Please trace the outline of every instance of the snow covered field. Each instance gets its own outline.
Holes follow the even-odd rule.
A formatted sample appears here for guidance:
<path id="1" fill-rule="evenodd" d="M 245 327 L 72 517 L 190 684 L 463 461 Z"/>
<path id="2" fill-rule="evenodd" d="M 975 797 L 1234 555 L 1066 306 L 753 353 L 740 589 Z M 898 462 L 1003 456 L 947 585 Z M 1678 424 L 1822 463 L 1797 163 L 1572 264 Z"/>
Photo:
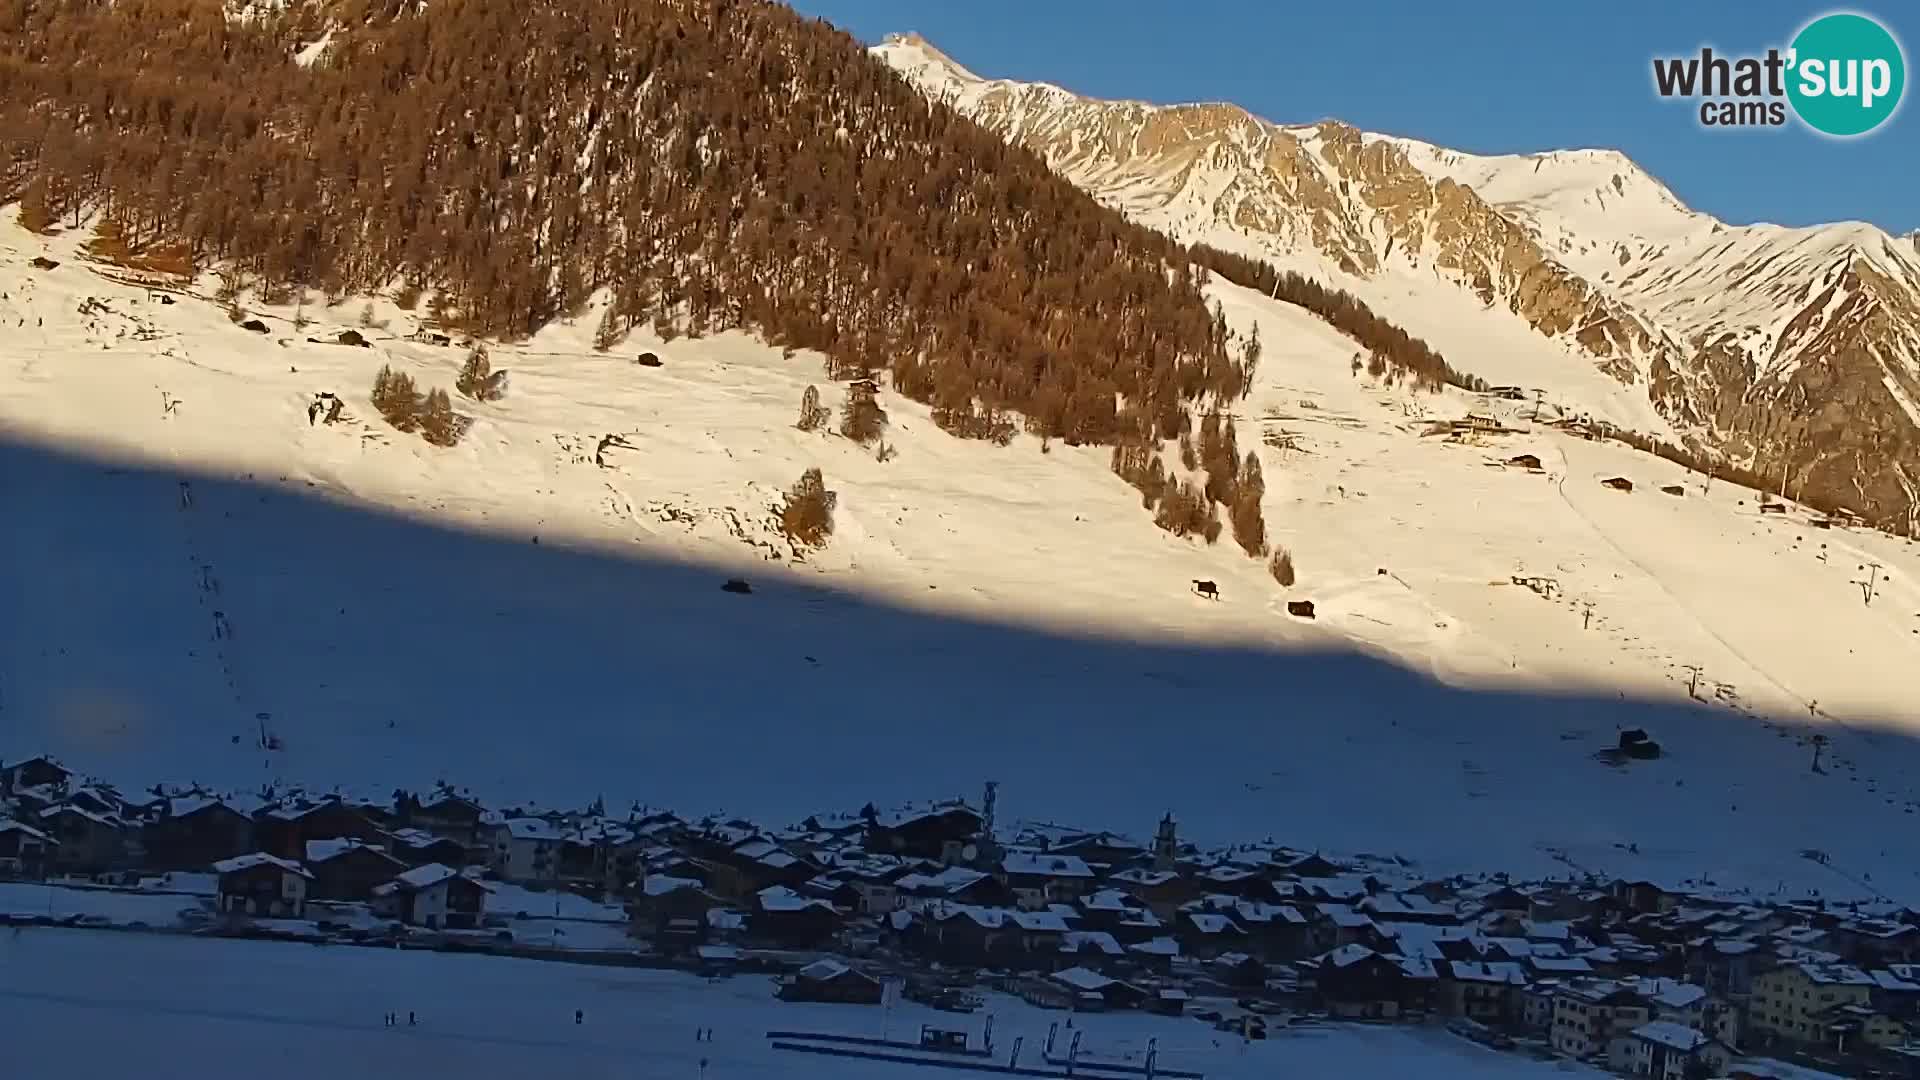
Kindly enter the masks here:
<path id="1" fill-rule="evenodd" d="M 40 1078 L 136 1075 L 153 1080 L 191 1080 L 239 1070 L 290 1080 L 442 1076 L 489 1080 L 565 1075 L 580 1080 L 701 1077 L 719 1080 L 756 1077 L 880 1080 L 907 1076 L 964 1077 L 967 1073 L 774 1051 L 764 1036 L 772 1028 L 912 1038 L 924 1022 L 981 1034 L 987 1011 L 995 1016 L 994 1045 L 1010 1053 L 1014 1037 L 1025 1036 L 1022 1063 L 1036 1064 L 1048 1025 L 1067 1016 L 994 995 L 984 1013 L 960 1018 L 906 1001 L 887 1018 L 877 1007 L 786 1004 L 772 999 L 769 979 L 745 975 L 719 983 L 674 973 L 388 950 L 34 929 L 15 935 L 0 929 L 0 1011 L 9 1075 Z M 1389 1080 L 1412 1076 L 1490 1080 L 1599 1076 L 1587 1070 L 1496 1053 L 1435 1030 L 1327 1027 L 1244 1044 L 1197 1021 L 1126 1014 L 1079 1016 L 1083 1053 L 1108 1058 L 1143 1055 L 1148 1038 L 1158 1038 L 1162 1066 L 1203 1072 L 1209 1080 L 1286 1076 Z M 417 1012 L 420 1026 L 386 1029 L 383 1014 Z M 715 1029 L 711 1043 L 694 1042 L 699 1027 Z"/>
<path id="2" fill-rule="evenodd" d="M 1417 396 L 1351 375 L 1352 344 L 1301 312 L 1227 285 L 1213 287 L 1236 328 L 1262 327 L 1259 387 L 1237 410 L 1241 448 L 1261 448 L 1270 534 L 1295 552 L 1301 582 L 1284 591 L 1226 539 L 1212 549 L 1158 532 L 1098 449 L 967 443 L 944 436 L 915 405 L 884 394 L 899 458 L 883 464 L 842 438 L 792 428 L 805 386 L 840 404 L 813 356 L 786 357 L 743 335 L 590 350 L 593 315 L 492 356 L 512 381 L 504 401 L 458 404 L 475 422 L 460 447 L 439 451 L 380 422 L 365 396 L 381 363 L 450 387 L 463 354 L 403 340 L 414 317 L 377 303 L 369 350 L 308 342 L 360 324 L 360 306 L 263 309 L 270 334 L 249 334 L 200 297 L 166 305 L 87 266 L 72 238 L 28 235 L 0 221 L 0 709 L 1 755 L 53 752 L 138 792 L 155 782 L 347 784 L 377 797 L 447 779 L 493 800 L 640 802 L 790 822 L 817 811 L 977 792 L 997 778 L 1004 815 L 1145 832 L 1170 808 L 1190 838 L 1399 854 L 1434 869 L 1612 873 L 1920 900 L 1912 826 L 1920 764 L 1920 561 L 1909 544 L 1756 512 L 1753 493 L 1698 481 L 1655 459 L 1542 431 L 1470 447 L 1421 436 L 1423 420 L 1491 406 L 1480 398 Z M 809 464 L 840 494 L 833 544 L 802 565 L 765 561 L 771 506 Z M 1644 726 L 1668 753 L 1623 769 L 1594 760 L 1624 726 Z M 310 425 L 306 407 L 322 390 L 342 395 L 353 422 Z M 1825 774 L 1811 772 L 1807 723 L 1834 737 Z M 1545 475 L 1492 466 L 1522 452 L 1540 456 Z M 1511 582 L 1515 575 L 1555 578 L 1550 600 Z M 618 433 L 632 445 L 592 461 L 600 437 Z M 1288 599 L 1314 600 L 1317 620 L 1289 618 Z M 1218 581 L 1220 603 L 1193 596 L 1194 578 Z M 719 591 L 736 574 L 754 581 L 750 597 Z M 1629 496 L 1599 486 L 1615 474 L 1636 483 Z M 660 351 L 663 368 L 634 365 L 641 348 Z M 1873 563 L 1873 605 L 1854 583 Z M 285 749 L 256 749 L 263 724 Z M 1497 403 L 1520 426 L 1527 405 Z"/>

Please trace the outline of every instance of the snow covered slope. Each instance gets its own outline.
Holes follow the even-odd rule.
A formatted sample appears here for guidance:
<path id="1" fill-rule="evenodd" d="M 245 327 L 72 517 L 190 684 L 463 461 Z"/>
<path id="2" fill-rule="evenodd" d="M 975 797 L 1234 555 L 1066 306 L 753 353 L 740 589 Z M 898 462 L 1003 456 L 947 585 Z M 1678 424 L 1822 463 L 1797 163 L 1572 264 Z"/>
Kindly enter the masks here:
<path id="1" fill-rule="evenodd" d="M 1351 343 L 1294 308 L 1222 283 L 1212 286 L 1231 324 L 1265 341 L 1257 389 L 1237 410 L 1241 444 L 1262 454 L 1270 534 L 1295 553 L 1301 581 L 1285 591 L 1227 541 L 1212 548 L 1158 531 L 1099 449 L 955 441 L 890 392 L 892 460 L 793 425 L 804 387 L 823 381 L 818 360 L 736 335 L 590 350 L 594 313 L 492 354 L 511 387 L 498 403 L 458 402 L 474 423 L 459 447 L 440 451 L 379 421 L 366 394 L 382 363 L 448 387 L 462 352 L 408 341 L 415 318 L 383 302 L 325 307 L 251 309 L 269 333 L 234 326 L 201 283 L 170 305 L 86 262 L 76 238 L 30 235 L 0 218 L 0 507 L 0 757 L 52 751 L 121 782 L 352 784 L 375 794 L 447 780 L 495 797 L 582 803 L 596 796 L 794 820 L 819 810 L 972 792 L 998 778 L 1007 814 L 1139 829 L 1171 807 L 1195 837 L 1401 854 L 1434 869 L 1591 870 L 1920 897 L 1909 827 L 1919 760 L 1920 558 L 1882 534 L 1811 528 L 1806 511 L 1758 515 L 1754 493 L 1689 477 L 1663 461 L 1541 429 L 1472 445 L 1425 435 L 1427 420 L 1495 408 L 1522 429 L 1531 405 L 1389 389 L 1350 372 Z M 840 495 L 832 544 L 796 563 L 770 520 L 781 491 L 812 465 Z M 1669 751 L 1665 760 L 1622 767 L 1595 760 L 1624 725 L 1646 727 Z M 310 423 L 306 408 L 321 391 L 345 400 L 341 424 Z M 1811 772 L 1806 723 L 1833 737 L 1826 773 Z M 352 327 L 371 348 L 313 343 Z M 1877 597 L 1869 607 L 1854 583 L 1872 563 Z M 1195 597 L 1194 578 L 1218 582 L 1220 602 Z M 728 576 L 750 578 L 751 596 L 720 591 Z M 1287 615 L 1290 600 L 1313 600 L 1317 619 Z M 1553 578 L 1550 597 L 1513 580 Z M 1542 473 L 1503 464 L 1536 454 Z"/>
<path id="2" fill-rule="evenodd" d="M 1178 238 L 1265 259 L 1339 285 L 1439 349 L 1456 368 L 1491 381 L 1542 389 L 1562 405 L 1663 437 L 1693 441 L 1768 476 L 1787 474 L 1789 490 L 1843 502 L 1920 534 L 1920 258 L 1911 243 L 1857 222 L 1794 230 L 1768 225 L 1734 227 L 1692 210 L 1624 155 L 1601 149 L 1483 157 L 1332 123 L 1291 127 L 1272 123 L 1227 104 L 1161 106 L 1081 97 L 1058 87 L 980 78 L 916 35 L 899 35 L 872 50 L 917 85 L 1003 137 L 1038 150 L 1057 171 L 1108 204 Z"/>

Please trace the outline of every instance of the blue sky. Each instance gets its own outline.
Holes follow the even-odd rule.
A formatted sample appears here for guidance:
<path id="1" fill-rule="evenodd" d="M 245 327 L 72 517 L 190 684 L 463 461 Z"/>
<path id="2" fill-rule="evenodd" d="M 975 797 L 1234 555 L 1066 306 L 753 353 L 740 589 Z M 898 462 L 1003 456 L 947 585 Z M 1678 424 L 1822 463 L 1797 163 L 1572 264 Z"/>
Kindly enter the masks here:
<path id="1" fill-rule="evenodd" d="M 1652 90 L 1651 57 L 1696 55 L 1701 45 L 1740 54 L 1786 45 L 1798 28 L 1830 6 L 1758 0 L 1737 4 L 1631 0 L 1607 5 L 1496 1 L 1470 4 L 1193 0 L 1172 4 L 1127 0 L 795 0 L 800 12 L 822 17 L 871 43 L 892 31 L 916 30 L 982 76 L 1049 81 L 1084 94 L 1164 102 L 1227 99 L 1271 120 L 1299 123 L 1334 117 L 1372 131 L 1409 136 L 1470 152 L 1503 153 L 1574 147 L 1622 149 L 1693 207 L 1735 223 L 1866 220 L 1898 233 L 1920 228 L 1920 107 L 1908 100 L 1892 122 L 1862 140 L 1825 140 L 1798 127 L 1714 132 L 1698 127 L 1695 104 L 1657 99 Z M 1913 82 L 1920 14 L 1907 0 L 1881 0 L 1851 8 L 1880 18 L 1903 42 Z"/>

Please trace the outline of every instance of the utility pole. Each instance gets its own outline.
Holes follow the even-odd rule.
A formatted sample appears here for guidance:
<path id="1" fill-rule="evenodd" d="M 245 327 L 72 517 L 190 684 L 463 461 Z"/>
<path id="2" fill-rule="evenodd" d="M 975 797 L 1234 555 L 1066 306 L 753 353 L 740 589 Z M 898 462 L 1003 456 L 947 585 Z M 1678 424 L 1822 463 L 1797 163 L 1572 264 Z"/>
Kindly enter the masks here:
<path id="1" fill-rule="evenodd" d="M 1533 414 L 1531 418 L 1532 422 L 1538 422 L 1544 393 L 1544 389 L 1536 388 L 1534 392 L 1535 397 Z"/>
<path id="2" fill-rule="evenodd" d="M 1690 672 L 1690 677 L 1688 685 L 1689 698 L 1697 699 L 1697 691 L 1702 672 L 1701 665 L 1684 665 L 1684 669 Z"/>
<path id="3" fill-rule="evenodd" d="M 1591 621 L 1593 616 L 1594 602 L 1589 600 L 1584 602 L 1583 630 L 1590 628 Z"/>

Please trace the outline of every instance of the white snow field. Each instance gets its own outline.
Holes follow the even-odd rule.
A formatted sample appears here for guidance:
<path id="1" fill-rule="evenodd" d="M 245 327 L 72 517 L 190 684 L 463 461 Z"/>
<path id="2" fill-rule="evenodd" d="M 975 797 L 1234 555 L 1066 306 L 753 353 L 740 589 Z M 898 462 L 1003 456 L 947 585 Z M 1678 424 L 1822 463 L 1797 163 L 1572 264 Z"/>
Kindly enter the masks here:
<path id="1" fill-rule="evenodd" d="M 895 460 L 792 426 L 806 385 L 841 403 L 814 355 L 785 356 L 742 333 L 664 343 L 642 334 L 604 355 L 589 348 L 595 313 L 492 355 L 512 385 L 498 403 L 456 402 L 474 421 L 461 446 L 441 451 L 381 423 L 366 398 L 381 363 L 450 388 L 463 351 L 408 342 L 416 318 L 377 301 L 367 349 L 307 342 L 359 326 L 362 300 L 294 309 L 247 305 L 271 333 L 247 333 L 208 299 L 210 275 L 171 306 L 88 265 L 74 236 L 43 238 L 16 229 L 7 210 L 0 231 L 0 756 L 50 752 L 136 791 L 164 783 L 346 785 L 377 796 L 448 780 L 495 801 L 644 803 L 794 822 L 810 813 L 1000 788 L 1004 815 L 1142 832 L 1172 809 L 1188 838 L 1400 855 L 1426 871 L 1597 872 L 1762 889 L 1920 899 L 1912 816 L 1920 767 L 1920 562 L 1911 546 L 1868 531 L 1813 529 L 1808 512 L 1759 515 L 1753 492 L 1691 478 L 1664 461 L 1540 429 L 1466 446 L 1423 435 L 1424 419 L 1495 408 L 1523 428 L 1530 405 L 1391 389 L 1349 372 L 1353 344 L 1297 310 L 1224 284 L 1213 287 L 1233 325 L 1265 341 L 1256 392 L 1236 407 L 1241 448 L 1261 451 L 1270 535 L 1295 553 L 1300 582 L 1285 591 L 1226 537 L 1214 548 L 1159 532 L 1099 448 L 960 442 L 888 392 Z M 814 464 L 840 496 L 832 544 L 802 563 L 768 560 L 779 493 Z M 1645 727 L 1667 754 L 1620 768 L 1594 759 L 1627 726 Z M 319 391 L 344 398 L 350 422 L 310 425 L 306 409 Z M 1497 466 L 1523 452 L 1540 456 L 1545 473 Z M 1551 599 L 1512 582 L 1515 576 L 1554 578 Z M 1287 600 L 1313 600 L 1317 619 L 1289 617 Z M 1816 773 L 1809 729 L 1832 737 Z M 1194 595 L 1194 578 L 1219 582 L 1218 603 Z M 750 578 L 752 596 L 720 591 L 730 576 Z"/>
<path id="2" fill-rule="evenodd" d="M 17 936 L 0 931 L 0 1017 L 5 1017 L 8 1074 L 23 1077 L 139 1075 L 150 1080 L 194 1080 L 238 1067 L 288 1080 L 446 1076 L 493 1080 L 564 1076 L 587 1080 L 802 1078 L 861 1080 L 966 1077 L 968 1072 L 774 1050 L 765 1032 L 784 1029 L 913 1040 L 923 1024 L 966 1029 L 978 1045 L 989 1013 L 995 1017 L 993 1044 L 1004 1062 L 1016 1037 L 1024 1037 L 1021 1064 L 1038 1067 L 1048 1026 L 1068 1017 L 995 994 L 982 1014 L 958 1017 L 906 1001 L 892 1008 L 779 1003 L 765 976 L 741 976 L 718 982 L 678 973 L 415 952 L 35 928 Z M 1489 1080 L 1600 1076 L 1590 1070 L 1494 1052 L 1443 1033 L 1384 1027 L 1326 1027 L 1287 1032 L 1249 1044 L 1195 1020 L 1132 1014 L 1082 1015 L 1083 1055 L 1141 1061 L 1149 1038 L 1157 1038 L 1162 1067 L 1202 1072 L 1210 1080 L 1289 1076 L 1392 1080 L 1408 1076 Z M 403 1025 L 388 1030 L 383 1015 L 400 1012 Z M 694 1041 L 702 1026 L 715 1030 L 711 1042 Z"/>

